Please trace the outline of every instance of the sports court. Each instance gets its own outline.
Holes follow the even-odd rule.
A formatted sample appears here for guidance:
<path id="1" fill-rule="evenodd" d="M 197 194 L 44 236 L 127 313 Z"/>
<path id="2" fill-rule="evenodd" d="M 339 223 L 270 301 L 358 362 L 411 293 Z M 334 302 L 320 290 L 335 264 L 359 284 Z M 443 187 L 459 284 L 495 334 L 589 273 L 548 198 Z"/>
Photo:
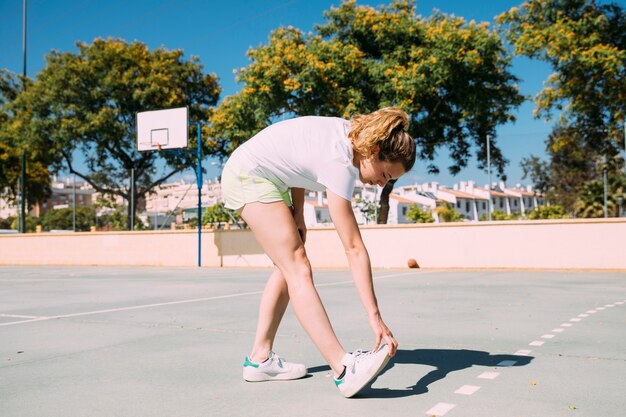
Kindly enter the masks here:
<path id="1" fill-rule="evenodd" d="M 286 382 L 246 383 L 241 379 L 241 365 L 254 336 L 258 303 L 269 269 L 195 269 L 71 267 L 0 267 L 0 416 L 326 416 L 340 414 L 354 416 L 483 416 L 492 417 L 623 416 L 626 409 L 626 273 L 618 272 L 459 270 L 374 270 L 376 290 L 382 313 L 400 344 L 398 353 L 379 377 L 355 399 L 344 399 L 337 391 L 322 358 L 288 309 L 274 349 L 289 360 L 304 363 L 310 368 L 308 378 Z M 316 270 L 315 280 L 338 337 L 347 350 L 372 348 L 373 340 L 348 270 Z"/>

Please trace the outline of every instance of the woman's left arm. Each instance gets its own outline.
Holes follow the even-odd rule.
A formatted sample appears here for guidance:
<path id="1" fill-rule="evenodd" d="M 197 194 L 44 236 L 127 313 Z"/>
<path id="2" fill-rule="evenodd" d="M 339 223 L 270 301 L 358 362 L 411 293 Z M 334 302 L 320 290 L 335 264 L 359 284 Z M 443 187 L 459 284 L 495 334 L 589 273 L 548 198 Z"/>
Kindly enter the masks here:
<path id="1" fill-rule="evenodd" d="M 306 233 L 307 231 L 304 219 L 304 214 L 303 212 L 304 208 L 305 190 L 301 188 L 292 188 L 291 193 L 293 209 L 294 220 L 303 243 L 307 242 L 306 241 Z"/>
<path id="2" fill-rule="evenodd" d="M 374 290 L 370 260 L 369 255 L 363 241 L 352 209 L 351 202 L 327 190 L 329 209 L 333 222 L 345 249 L 353 278 L 358 293 L 367 313 L 368 321 L 375 334 L 376 340 L 374 350 L 377 350 L 383 339 L 390 348 L 390 356 L 394 355 L 397 349 L 398 344 L 392 333 L 382 319 Z"/>

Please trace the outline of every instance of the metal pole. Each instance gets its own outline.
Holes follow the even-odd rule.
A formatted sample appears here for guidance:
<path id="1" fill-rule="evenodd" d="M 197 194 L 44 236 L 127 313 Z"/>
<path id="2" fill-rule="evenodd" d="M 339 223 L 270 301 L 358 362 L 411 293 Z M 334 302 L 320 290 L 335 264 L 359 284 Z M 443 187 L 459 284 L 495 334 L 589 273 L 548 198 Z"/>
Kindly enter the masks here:
<path id="1" fill-rule="evenodd" d="M 21 170 L 20 193 L 20 213 L 19 230 L 21 233 L 25 233 L 26 198 L 25 194 L 26 160 L 25 150 L 23 148 L 21 158 Z M 27 0 L 23 0 L 23 78 L 22 83 L 23 91 L 26 91 L 27 53 L 26 55 L 27 47 L 26 38 L 27 30 Z"/>
<path id="2" fill-rule="evenodd" d="M 201 161 L 202 163 L 201 138 L 201 125 L 199 122 L 197 125 L 197 176 L 198 198 L 197 214 L 198 226 L 198 267 L 201 267 L 201 238 L 202 218 L 201 195 L 203 178 L 202 177 L 202 168 Z"/>
<path id="3" fill-rule="evenodd" d="M 73 178 L 73 191 L 72 195 L 73 203 L 73 232 L 76 232 L 76 176 L 74 173 Z"/>
<path id="4" fill-rule="evenodd" d="M 158 193 L 155 193 L 154 210 L 154 229 L 156 232 L 157 228 L 158 212 L 158 210 L 157 212 L 158 198 Z"/>
<path id="5" fill-rule="evenodd" d="M 604 189 L 604 218 L 610 217 L 609 216 L 608 202 L 608 198 L 607 179 L 607 168 L 606 166 L 607 162 L 607 158 L 605 153 L 604 158 L 604 167 L 603 171 Z"/>
<path id="6" fill-rule="evenodd" d="M 488 180 L 488 220 L 491 221 L 492 219 L 492 209 L 491 184 L 491 180 L 490 157 L 490 138 L 488 134 L 486 138 L 487 142 L 487 158 Z"/>
<path id="7" fill-rule="evenodd" d="M 130 230 L 134 232 L 134 213 L 135 209 L 134 206 L 135 202 L 134 199 L 135 193 L 134 189 L 135 187 L 134 172 L 134 168 L 131 168 L 131 185 L 130 190 L 131 188 L 130 209 Z"/>

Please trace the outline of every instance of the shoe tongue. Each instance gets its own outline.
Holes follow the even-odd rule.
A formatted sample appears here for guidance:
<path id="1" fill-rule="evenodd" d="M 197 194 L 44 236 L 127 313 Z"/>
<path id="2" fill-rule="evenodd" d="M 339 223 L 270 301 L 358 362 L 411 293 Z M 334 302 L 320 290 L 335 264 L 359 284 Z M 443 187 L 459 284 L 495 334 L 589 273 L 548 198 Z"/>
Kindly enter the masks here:
<path id="1" fill-rule="evenodd" d="M 347 367 L 351 367 L 355 362 L 355 356 L 349 353 L 346 353 L 343 357 L 341 361 L 342 365 L 346 366 Z"/>

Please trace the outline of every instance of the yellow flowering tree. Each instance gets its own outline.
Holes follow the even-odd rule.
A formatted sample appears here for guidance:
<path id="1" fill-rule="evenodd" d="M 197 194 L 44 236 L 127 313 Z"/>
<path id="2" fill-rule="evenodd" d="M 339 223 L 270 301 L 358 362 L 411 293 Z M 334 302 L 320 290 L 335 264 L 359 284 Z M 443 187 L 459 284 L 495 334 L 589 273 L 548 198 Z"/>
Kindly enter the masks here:
<path id="1" fill-rule="evenodd" d="M 26 192 L 26 201 L 31 204 L 48 197 L 50 189 L 50 174 L 47 167 L 52 161 L 48 148 L 37 143 L 23 144 L 19 139 L 25 135 L 29 134 L 29 126 L 24 122 L 24 118 L 15 117 L 16 113 L 24 113 L 10 106 L 23 88 L 17 76 L 4 69 L 0 69 L 0 197 L 16 203 L 19 193 L 18 186 L 21 175 L 22 152 L 26 150 L 26 165 L 25 174 L 27 187 Z M 25 80 L 27 87 L 31 84 L 29 79 Z"/>
<path id="2" fill-rule="evenodd" d="M 348 117 L 354 114 L 369 112 L 385 106 L 399 106 L 408 112 L 412 121 L 410 132 L 417 142 L 419 158 L 429 162 L 428 169 L 435 174 L 440 169 L 432 162 L 440 149 L 447 151 L 452 161 L 449 172 L 457 174 L 474 154 L 482 168 L 486 164 L 485 136 L 492 135 L 491 161 L 503 178 L 506 162 L 495 140 L 495 126 L 515 120 L 511 111 L 524 101 L 516 86 L 517 79 L 509 72 L 510 62 L 500 39 L 485 23 L 467 22 L 463 18 L 438 14 L 424 18 L 416 14 L 416 7 L 407 1 L 395 1 L 389 5 L 376 8 L 356 5 L 356 1 L 347 1 L 325 13 L 326 22 L 317 27 L 314 33 L 305 34 L 296 28 L 280 28 L 271 33 L 268 44 L 249 51 L 250 65 L 237 71 L 237 80 L 242 83 L 242 90 L 219 107 L 213 115 L 212 132 L 220 148 L 229 151 L 267 125 L 281 117 L 297 115 L 320 115 Z M 383 191 L 379 222 L 386 222 L 388 196 L 393 184 Z"/>
<path id="3" fill-rule="evenodd" d="M 546 150 L 551 160 L 543 164 L 534 155 L 522 162 L 526 172 L 534 178 L 542 178 L 542 187 L 551 195 L 553 203 L 561 204 L 570 214 L 580 213 L 580 202 L 575 204 L 587 182 L 600 177 L 605 168 L 611 177 L 619 176 L 623 161 L 619 155 L 624 146 L 624 127 L 626 112 L 626 11 L 617 4 L 598 5 L 594 0 L 531 0 L 497 17 L 500 29 L 514 49 L 514 53 L 548 62 L 555 71 L 546 81 L 543 90 L 535 97 L 536 117 L 550 120 L 555 110 L 560 112 L 559 122 L 546 142 Z M 611 195 L 617 192 L 609 186 Z"/>

